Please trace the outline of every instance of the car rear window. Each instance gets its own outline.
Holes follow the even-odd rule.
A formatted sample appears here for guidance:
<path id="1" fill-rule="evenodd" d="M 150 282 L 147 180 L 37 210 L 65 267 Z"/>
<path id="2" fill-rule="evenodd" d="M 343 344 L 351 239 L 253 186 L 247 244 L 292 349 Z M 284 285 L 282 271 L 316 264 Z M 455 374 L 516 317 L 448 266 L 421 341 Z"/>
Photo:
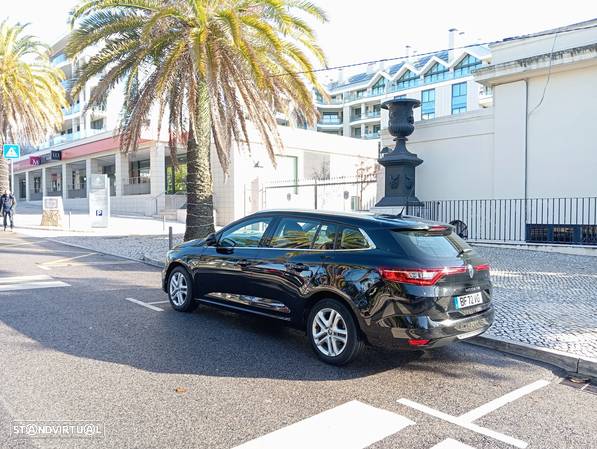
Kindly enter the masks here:
<path id="1" fill-rule="evenodd" d="M 407 256 L 415 258 L 432 258 L 439 259 L 456 257 L 463 252 L 467 252 L 473 250 L 470 246 L 456 234 L 450 230 L 441 232 L 432 232 L 424 230 L 396 230 L 391 232 L 401 248 Z"/>

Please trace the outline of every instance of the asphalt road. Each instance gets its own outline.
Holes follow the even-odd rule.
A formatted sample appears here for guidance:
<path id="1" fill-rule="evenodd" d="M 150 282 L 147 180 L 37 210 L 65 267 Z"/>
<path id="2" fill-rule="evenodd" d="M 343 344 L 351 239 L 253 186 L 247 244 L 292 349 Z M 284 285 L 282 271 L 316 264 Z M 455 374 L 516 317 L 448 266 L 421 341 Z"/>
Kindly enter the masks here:
<path id="1" fill-rule="evenodd" d="M 303 334 L 276 323 L 201 307 L 191 315 L 173 312 L 159 286 L 159 271 L 150 266 L 42 240 L 0 233 L 0 448 L 231 448 L 241 445 L 245 449 L 327 448 L 361 448 L 466 449 L 527 447 L 544 449 L 597 448 L 597 395 L 561 384 L 564 374 L 547 366 L 461 343 L 426 353 L 400 353 L 369 348 L 357 362 L 343 369 L 324 365 L 312 353 Z M 82 438 L 51 435 L 27 437 L 14 428 L 26 422 L 94 422 L 100 434 Z"/>

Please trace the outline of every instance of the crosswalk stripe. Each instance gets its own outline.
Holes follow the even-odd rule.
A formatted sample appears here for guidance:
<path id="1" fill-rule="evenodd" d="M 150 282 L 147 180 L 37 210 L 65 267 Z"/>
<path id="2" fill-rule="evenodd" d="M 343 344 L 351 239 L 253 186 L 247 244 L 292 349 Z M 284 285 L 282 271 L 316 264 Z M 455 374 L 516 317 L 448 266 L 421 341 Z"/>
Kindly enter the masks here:
<path id="1" fill-rule="evenodd" d="M 61 287 L 69 287 L 70 285 L 64 282 L 55 280 L 50 276 L 46 275 L 32 275 L 28 276 L 17 276 L 0 278 L 0 292 L 25 290 L 32 289 L 37 289 Z"/>
<path id="2" fill-rule="evenodd" d="M 362 449 L 415 423 L 407 418 L 389 411 L 373 407 L 355 400 L 344 404 L 255 439 L 236 447 L 235 449 L 278 449 L 331 448 L 354 449 Z"/>

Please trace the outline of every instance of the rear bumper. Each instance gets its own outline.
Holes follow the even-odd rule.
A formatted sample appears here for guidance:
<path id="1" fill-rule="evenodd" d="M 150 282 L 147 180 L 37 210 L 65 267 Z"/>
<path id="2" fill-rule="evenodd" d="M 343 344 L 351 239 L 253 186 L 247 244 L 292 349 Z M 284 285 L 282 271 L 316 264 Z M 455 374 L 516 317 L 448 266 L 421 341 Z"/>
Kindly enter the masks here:
<path id="1" fill-rule="evenodd" d="M 481 334 L 490 328 L 494 320 L 494 311 L 491 305 L 488 309 L 464 318 L 435 321 L 425 315 L 407 316 L 397 316 L 378 324 L 384 328 L 381 332 L 377 332 L 369 339 L 372 344 L 399 349 L 425 349 L 439 347 L 455 341 L 464 340 Z M 408 343 L 410 339 L 423 340 L 429 340 L 429 343 L 421 346 L 413 346 Z"/>

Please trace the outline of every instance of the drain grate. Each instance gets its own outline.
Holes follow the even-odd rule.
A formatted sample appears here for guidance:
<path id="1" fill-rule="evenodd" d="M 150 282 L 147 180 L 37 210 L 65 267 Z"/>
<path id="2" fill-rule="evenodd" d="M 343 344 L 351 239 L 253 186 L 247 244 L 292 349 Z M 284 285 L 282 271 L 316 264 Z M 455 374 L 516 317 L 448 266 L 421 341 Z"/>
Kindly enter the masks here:
<path id="1" fill-rule="evenodd" d="M 597 380 L 592 381 L 588 378 L 582 378 L 570 376 L 561 381 L 560 384 L 568 386 L 577 389 L 581 391 L 585 391 L 593 394 L 597 394 Z"/>

